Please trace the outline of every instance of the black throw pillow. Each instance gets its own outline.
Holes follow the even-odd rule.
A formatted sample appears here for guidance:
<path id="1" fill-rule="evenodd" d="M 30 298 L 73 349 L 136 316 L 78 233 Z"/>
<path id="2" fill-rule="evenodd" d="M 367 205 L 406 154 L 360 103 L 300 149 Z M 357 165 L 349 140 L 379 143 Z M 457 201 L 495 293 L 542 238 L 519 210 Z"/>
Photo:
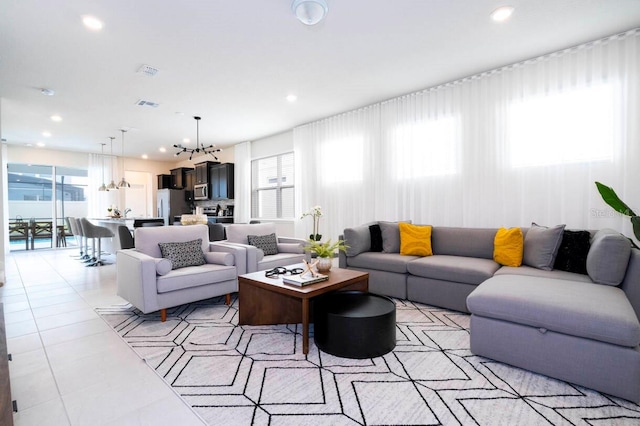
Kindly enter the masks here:
<path id="1" fill-rule="evenodd" d="M 370 252 L 382 252 L 383 248 L 382 237 L 382 233 L 379 224 L 369 225 L 369 229 L 371 242 Z"/>
<path id="2" fill-rule="evenodd" d="M 590 247 L 591 234 L 587 231 L 573 231 L 565 230 L 563 236 L 554 265 L 554 269 L 587 275 L 586 265 L 587 257 Z"/>

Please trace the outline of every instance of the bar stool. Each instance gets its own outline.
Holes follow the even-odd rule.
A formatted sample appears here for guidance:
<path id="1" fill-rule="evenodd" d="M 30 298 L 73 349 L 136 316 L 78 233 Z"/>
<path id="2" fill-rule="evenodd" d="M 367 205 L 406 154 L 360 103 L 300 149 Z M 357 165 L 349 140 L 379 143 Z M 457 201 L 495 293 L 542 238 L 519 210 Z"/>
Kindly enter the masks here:
<path id="1" fill-rule="evenodd" d="M 84 256 L 83 255 L 80 237 L 80 235 L 76 227 L 76 222 L 74 217 L 67 217 L 68 224 L 72 234 L 73 235 L 77 245 L 80 247 L 80 257 Z"/>
<path id="2" fill-rule="evenodd" d="M 86 240 L 84 236 L 79 218 L 71 217 L 69 221 L 72 226 L 72 231 L 75 237 L 79 247 L 80 253 L 79 260 L 86 261 L 90 260 L 90 256 L 89 256 L 87 247 Z"/>
<path id="3" fill-rule="evenodd" d="M 84 254 L 81 258 L 85 263 L 93 261 L 91 256 L 89 253 L 88 240 L 84 234 L 80 218 L 76 218 L 76 227 L 79 233 L 81 241 L 81 250 Z"/>
<path id="4" fill-rule="evenodd" d="M 101 239 L 113 237 L 114 233 L 109 229 L 105 227 L 95 225 L 85 218 L 80 219 L 84 236 L 88 239 L 92 239 L 92 244 L 93 254 L 92 259 L 93 261 L 86 266 L 101 266 L 105 264 L 101 258 Z M 96 253 L 95 244 L 96 238 L 98 241 L 98 248 Z"/>

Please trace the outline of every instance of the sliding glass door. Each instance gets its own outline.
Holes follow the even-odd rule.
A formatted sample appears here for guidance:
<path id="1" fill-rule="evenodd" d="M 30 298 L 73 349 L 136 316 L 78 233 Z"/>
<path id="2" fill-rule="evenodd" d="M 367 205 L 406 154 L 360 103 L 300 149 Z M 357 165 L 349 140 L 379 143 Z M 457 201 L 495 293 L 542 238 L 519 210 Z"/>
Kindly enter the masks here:
<path id="1" fill-rule="evenodd" d="M 29 250 L 43 248 L 67 247 L 76 243 L 67 222 L 66 217 L 83 217 L 87 215 L 87 203 L 85 195 L 88 182 L 87 170 L 55 166 L 9 163 L 8 168 L 8 198 L 10 250 Z"/>

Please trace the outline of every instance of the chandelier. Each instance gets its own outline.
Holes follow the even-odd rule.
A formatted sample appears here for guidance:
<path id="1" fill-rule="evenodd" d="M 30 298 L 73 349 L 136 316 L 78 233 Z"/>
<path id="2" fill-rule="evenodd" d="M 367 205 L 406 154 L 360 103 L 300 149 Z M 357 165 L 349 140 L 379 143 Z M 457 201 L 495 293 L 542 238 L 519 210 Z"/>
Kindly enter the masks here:
<path id="1" fill-rule="evenodd" d="M 180 150 L 174 154 L 176 157 L 183 153 L 190 153 L 189 160 L 191 160 L 194 154 L 202 153 L 211 155 L 217 162 L 218 158 L 215 153 L 222 151 L 214 145 L 210 145 L 206 147 L 200 144 L 199 137 L 199 121 L 202 117 L 196 116 L 192 117 L 196 120 L 197 133 L 196 144 L 196 148 L 189 148 L 185 147 L 180 144 L 173 144 L 174 148 L 178 148 Z"/>

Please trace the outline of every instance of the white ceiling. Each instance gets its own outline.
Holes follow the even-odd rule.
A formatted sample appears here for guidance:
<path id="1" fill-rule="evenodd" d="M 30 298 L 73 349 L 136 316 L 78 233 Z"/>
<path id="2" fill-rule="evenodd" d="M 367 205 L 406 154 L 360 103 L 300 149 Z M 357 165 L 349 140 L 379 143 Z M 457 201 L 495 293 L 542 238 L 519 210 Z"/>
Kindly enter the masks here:
<path id="1" fill-rule="evenodd" d="M 131 129 L 125 136 L 127 157 L 148 154 L 151 159 L 173 161 L 172 145 L 189 136 L 195 145 L 195 115 L 200 115 L 200 142 L 224 147 L 278 133 L 310 121 L 634 28 L 640 26 L 640 0 L 329 0 L 329 14 L 323 23 L 310 28 L 298 22 L 290 11 L 291 0 L 105 0 L 0 0 L 0 84 L 2 137 L 10 144 L 45 143 L 47 148 L 96 152 L 115 135 L 114 153 L 120 153 L 120 128 Z M 513 17 L 505 23 L 494 23 L 489 17 L 490 12 L 506 3 L 516 7 Z M 87 14 L 100 18 L 105 24 L 101 32 L 88 31 L 80 20 Z M 161 70 L 152 78 L 135 73 L 145 63 Z M 159 103 L 158 109 L 134 105 L 140 98 Z M 54 89 L 56 96 L 42 96 L 40 88 Z M 289 104 L 284 98 L 293 92 L 299 101 Z M 63 121 L 56 124 L 49 119 L 52 114 L 62 115 Z M 42 137 L 44 130 L 53 133 L 49 138 Z"/>

